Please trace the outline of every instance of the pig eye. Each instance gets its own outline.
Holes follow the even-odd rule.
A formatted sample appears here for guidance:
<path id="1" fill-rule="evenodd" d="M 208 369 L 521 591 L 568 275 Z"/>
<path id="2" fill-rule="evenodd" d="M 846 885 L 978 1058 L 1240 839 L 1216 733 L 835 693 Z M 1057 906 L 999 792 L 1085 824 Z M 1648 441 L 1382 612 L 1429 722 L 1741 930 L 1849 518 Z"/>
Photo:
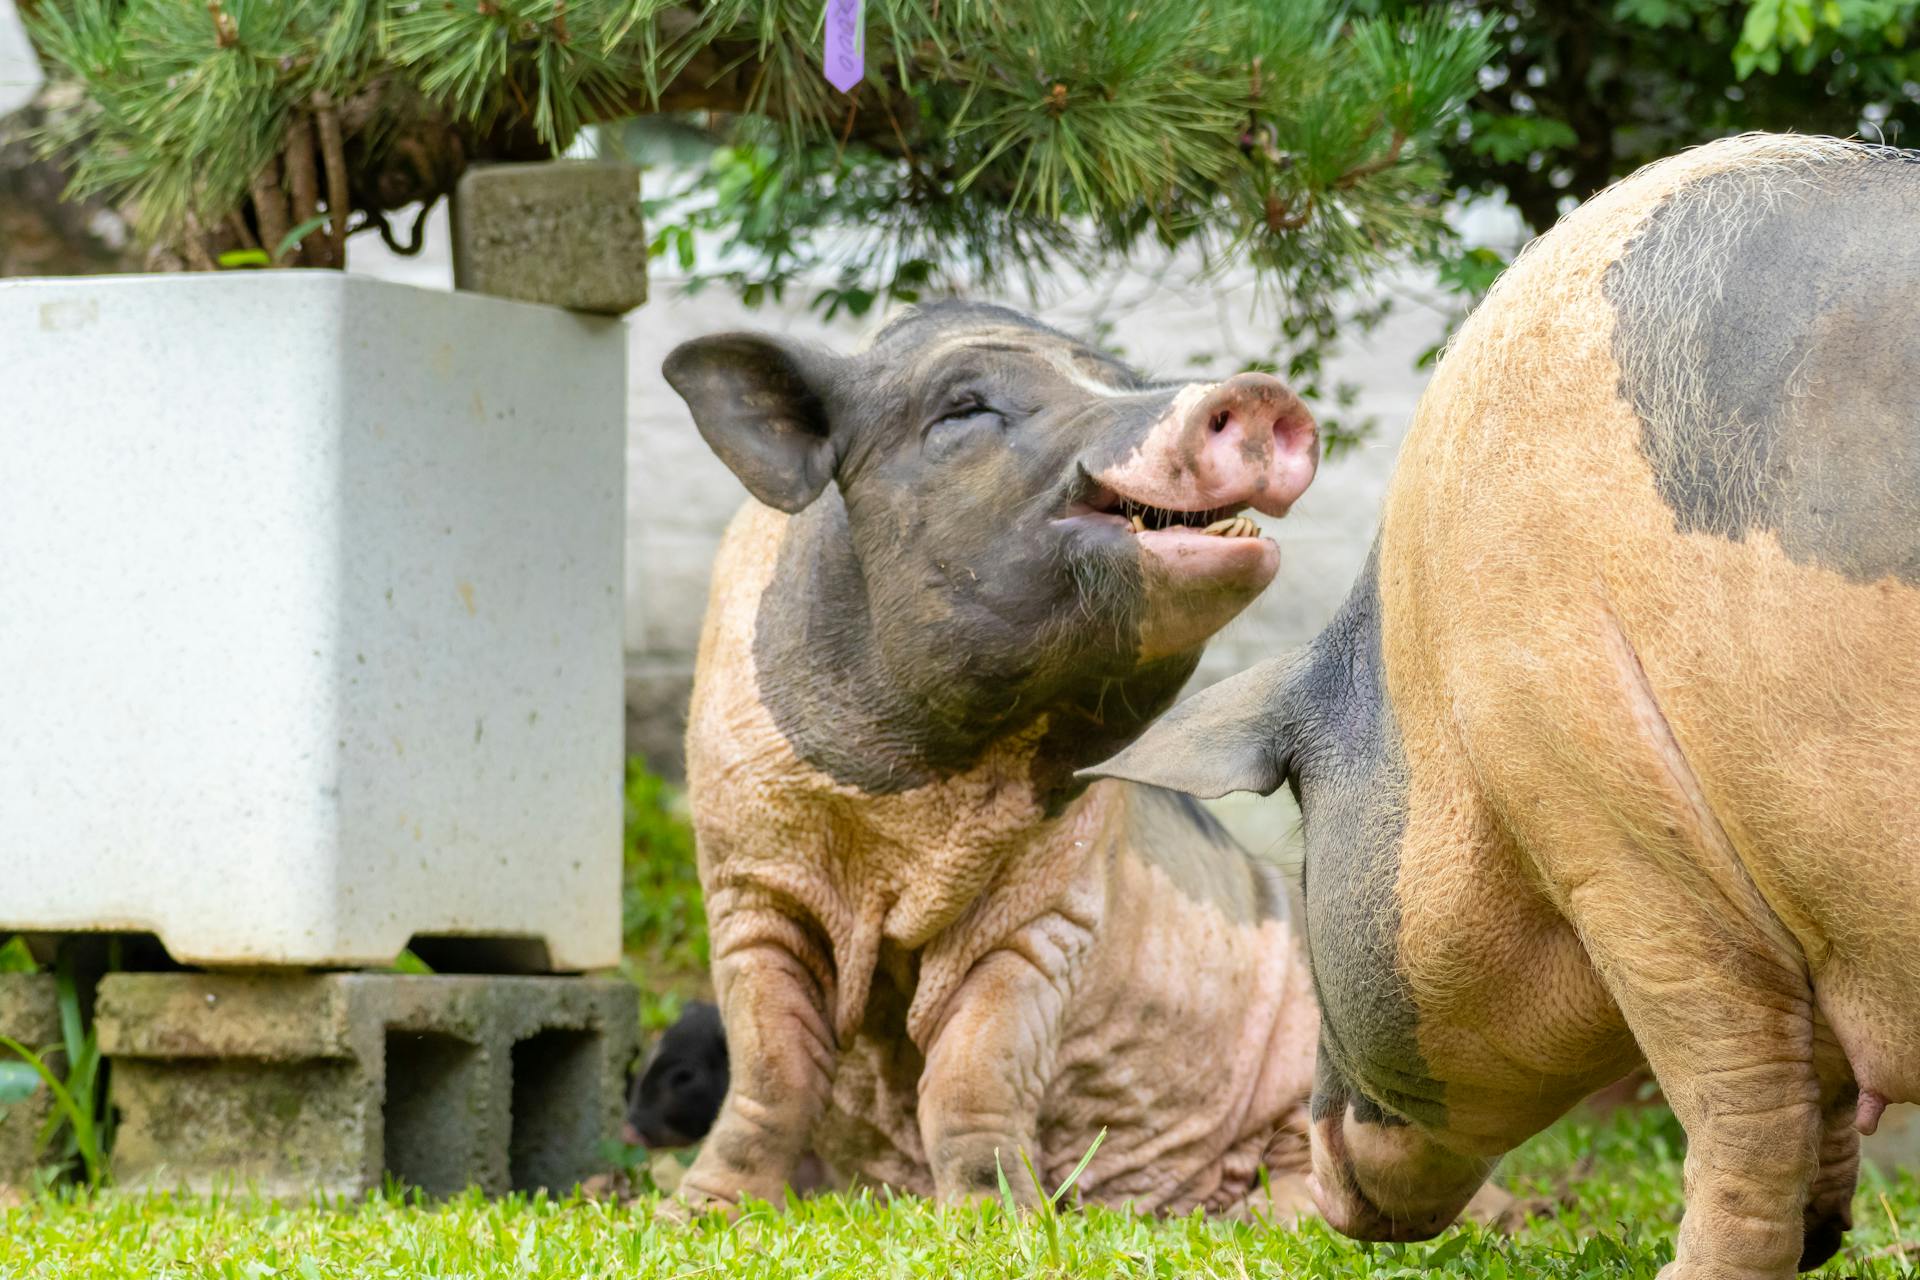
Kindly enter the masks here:
<path id="1" fill-rule="evenodd" d="M 945 424 L 968 421 L 984 417 L 1002 417 L 1000 413 L 989 405 L 984 398 L 976 393 L 967 393 L 951 399 L 929 425 L 930 429 Z"/>

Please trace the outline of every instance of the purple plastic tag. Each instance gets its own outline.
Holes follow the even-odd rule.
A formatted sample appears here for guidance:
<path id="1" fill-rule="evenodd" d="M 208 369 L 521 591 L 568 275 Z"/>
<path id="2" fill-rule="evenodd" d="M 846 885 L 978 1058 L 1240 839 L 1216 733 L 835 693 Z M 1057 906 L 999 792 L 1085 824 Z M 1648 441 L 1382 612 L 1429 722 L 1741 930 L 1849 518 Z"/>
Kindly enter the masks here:
<path id="1" fill-rule="evenodd" d="M 863 0 L 827 0 L 825 23 L 825 69 L 827 81 L 843 93 L 850 93 L 864 76 Z"/>

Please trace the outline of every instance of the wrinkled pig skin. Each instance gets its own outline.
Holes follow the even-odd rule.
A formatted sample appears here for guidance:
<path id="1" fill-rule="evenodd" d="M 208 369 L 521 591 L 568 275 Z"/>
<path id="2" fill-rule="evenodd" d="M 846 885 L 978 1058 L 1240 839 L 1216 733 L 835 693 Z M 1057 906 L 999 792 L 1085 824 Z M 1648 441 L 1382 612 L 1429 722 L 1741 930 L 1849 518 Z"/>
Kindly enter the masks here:
<path id="1" fill-rule="evenodd" d="M 1247 855 L 1190 799 L 1125 783 L 1078 783 L 1072 773 L 1122 745 L 1176 696 L 1207 639 L 1266 585 L 1278 563 L 1272 542 L 1183 529 L 1171 513 L 1284 512 L 1312 476 L 1313 421 L 1280 380 L 1253 374 L 1203 386 L 1160 385 L 1011 311 L 951 304 L 910 312 L 851 357 L 737 333 L 687 343 L 665 366 L 707 440 L 757 497 L 733 521 L 718 556 L 698 659 L 687 741 L 689 786 L 732 1078 L 719 1118 L 679 1191 L 684 1212 L 730 1208 L 746 1195 L 777 1201 L 804 1152 L 816 1152 L 838 1178 L 961 1201 L 995 1195 L 1001 1172 L 1020 1201 L 1036 1201 L 1022 1152 L 1050 1193 L 1106 1131 L 1074 1194 L 1159 1211 L 1268 1205 L 1283 1218 L 1306 1207 L 1307 1113 L 1317 1015 L 1278 873 Z"/>
<path id="2" fill-rule="evenodd" d="M 1920 1100 L 1920 376 L 1909 347 L 1920 310 L 1920 155 L 1827 140 L 1761 135 L 1714 143 L 1645 169 L 1582 206 L 1516 261 L 1452 344 L 1420 406 L 1390 487 L 1374 555 L 1335 623 L 1305 652 L 1264 664 L 1181 705 L 1099 773 L 1209 794 L 1290 786 L 1302 806 L 1306 844 L 1304 928 L 1323 1014 L 1313 1130 L 1315 1196 L 1335 1227 L 1371 1239 L 1418 1239 L 1443 1227 L 1497 1157 L 1644 1057 L 1688 1134 L 1685 1212 L 1668 1280 L 1786 1276 L 1831 1257 L 1850 1223 L 1859 1141 L 1886 1102 Z"/>

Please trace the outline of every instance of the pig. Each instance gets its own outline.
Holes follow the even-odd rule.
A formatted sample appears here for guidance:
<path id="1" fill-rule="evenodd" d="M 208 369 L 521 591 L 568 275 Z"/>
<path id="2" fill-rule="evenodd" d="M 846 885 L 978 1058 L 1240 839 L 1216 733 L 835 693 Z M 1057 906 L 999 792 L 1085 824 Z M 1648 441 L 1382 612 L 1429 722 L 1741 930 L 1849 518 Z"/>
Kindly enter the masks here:
<path id="1" fill-rule="evenodd" d="M 679 1019 L 665 1031 L 647 1066 L 632 1080 L 624 1139 L 652 1150 L 671 1149 L 695 1144 L 709 1132 L 727 1088 L 729 1072 L 727 1047 L 718 1008 L 708 1001 L 689 1002 Z"/>
<path id="2" fill-rule="evenodd" d="M 852 356 L 744 332 L 697 338 L 673 350 L 663 368 L 705 440 L 753 495 L 722 539 L 698 652 L 686 743 L 688 785 L 732 1079 L 717 1121 L 677 1193 L 681 1212 L 730 1211 L 745 1196 L 777 1201 L 805 1152 L 815 1152 L 833 1176 L 958 1202 L 995 1195 L 1001 1173 L 1022 1204 L 1056 1188 L 1106 1132 L 1075 1193 L 1151 1211 L 1245 1207 L 1267 1167 L 1277 1215 L 1305 1207 L 1306 1112 L 1317 1020 L 1278 871 L 1250 857 L 1192 800 L 1148 787 L 1075 779 L 1171 704 L 1209 639 L 1274 577 L 1279 553 L 1246 512 L 1284 515 L 1313 478 L 1318 450 L 1314 419 L 1282 379 L 1254 372 L 1206 383 L 1162 384 L 1017 312 L 951 302 L 908 311 Z"/>
<path id="3" fill-rule="evenodd" d="M 1647 167 L 1579 207 L 1517 259 L 1449 345 L 1404 440 L 1370 559 L 1335 618 L 1306 649 L 1261 664 L 1182 703 L 1095 774 L 1210 795 L 1291 788 L 1304 819 L 1304 933 L 1323 1017 L 1312 1106 L 1312 1192 L 1329 1223 L 1361 1239 L 1419 1240 L 1445 1227 L 1502 1154 L 1644 1058 L 1687 1133 L 1686 1204 L 1667 1280 L 1782 1277 L 1831 1257 L 1849 1226 L 1859 1141 L 1887 1102 L 1920 1098 L 1920 370 L 1907 351 L 1920 309 L 1920 155 L 1824 139 L 1760 135 L 1713 143 Z"/>

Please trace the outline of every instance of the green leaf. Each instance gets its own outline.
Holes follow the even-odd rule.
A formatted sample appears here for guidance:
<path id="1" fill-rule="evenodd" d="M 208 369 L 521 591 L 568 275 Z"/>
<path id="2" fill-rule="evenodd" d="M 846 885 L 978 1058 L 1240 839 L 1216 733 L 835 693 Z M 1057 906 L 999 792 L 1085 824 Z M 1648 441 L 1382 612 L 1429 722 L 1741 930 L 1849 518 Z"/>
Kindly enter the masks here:
<path id="1" fill-rule="evenodd" d="M 221 253 L 216 259 L 217 265 L 223 269 L 266 267 L 270 265 L 270 259 L 264 250 L 256 249 L 238 249 Z"/>
<path id="2" fill-rule="evenodd" d="M 1474 247 L 1441 261 L 1438 268 L 1438 280 L 1451 291 L 1475 298 L 1485 293 L 1505 269 L 1507 262 L 1498 252 L 1486 247 Z"/>
<path id="3" fill-rule="evenodd" d="M 1052 1203 L 1058 1204 L 1079 1178 L 1091 1162 L 1104 1140 L 1107 1131 L 1104 1125 L 1092 1141 L 1088 1149 L 1074 1168 L 1050 1198 Z"/>
<path id="4" fill-rule="evenodd" d="M 1472 1238 L 1468 1231 L 1456 1228 L 1447 1238 L 1427 1253 L 1423 1261 L 1423 1267 L 1430 1272 L 1451 1263 L 1465 1253 Z"/>
<path id="5" fill-rule="evenodd" d="M 72 946 L 62 945 L 57 956 L 55 970 L 56 999 L 64 1046 L 68 1056 L 70 1072 L 84 1055 L 86 1038 L 82 1005 L 79 991 Z"/>
<path id="6" fill-rule="evenodd" d="M 42 1086 L 41 1074 L 33 1064 L 23 1060 L 0 1061 L 0 1107 L 16 1104 L 26 1101 L 39 1091 Z"/>
<path id="7" fill-rule="evenodd" d="M 1018 1152 L 1020 1159 L 1044 1216 L 1052 1217 L 1055 1211 L 1054 1201 L 1047 1193 L 1029 1152 L 1025 1147 L 1021 1147 Z"/>
<path id="8" fill-rule="evenodd" d="M 1781 44 L 1801 46 L 1809 44 L 1813 40 L 1814 24 L 1812 0 L 1785 0 L 1782 6 L 1780 20 L 1782 35 Z"/>
<path id="9" fill-rule="evenodd" d="M 320 229 L 329 225 L 330 219 L 329 214 L 315 214 L 290 230 L 276 248 L 273 254 L 273 261 L 279 261 L 293 252 L 307 236 Z"/>
<path id="10" fill-rule="evenodd" d="M 0 974 L 29 974 L 38 972 L 40 967 L 34 959 L 24 939 L 16 935 L 0 946 Z"/>
<path id="11" fill-rule="evenodd" d="M 1744 21 L 1739 45 L 1755 54 L 1773 47 L 1779 29 L 1782 0 L 1755 0 Z"/>
<path id="12" fill-rule="evenodd" d="M 404 974 L 419 975 L 432 975 L 435 971 L 425 962 L 409 949 L 403 949 L 395 958 L 392 967 L 393 971 Z"/>
<path id="13" fill-rule="evenodd" d="M 1578 135 L 1566 121 L 1549 117 L 1492 114 L 1476 110 L 1470 117 L 1472 131 L 1467 145 L 1473 154 L 1486 156 L 1501 164 L 1511 164 L 1526 161 L 1537 153 L 1571 149 L 1578 145 Z"/>
<path id="14" fill-rule="evenodd" d="M 1649 27 L 1658 28 L 1669 25 L 1684 26 L 1692 16 L 1687 5 L 1670 0 L 1619 0 L 1615 8 L 1616 17 L 1630 19 Z"/>

